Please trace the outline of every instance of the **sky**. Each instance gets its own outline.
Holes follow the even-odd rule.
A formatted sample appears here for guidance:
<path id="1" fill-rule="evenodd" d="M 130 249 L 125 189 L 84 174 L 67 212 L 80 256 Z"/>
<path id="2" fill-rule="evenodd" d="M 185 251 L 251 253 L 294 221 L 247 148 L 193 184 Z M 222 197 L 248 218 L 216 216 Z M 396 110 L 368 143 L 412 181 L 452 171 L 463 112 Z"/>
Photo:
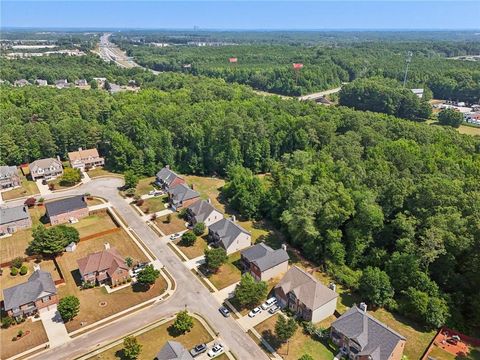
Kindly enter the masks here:
<path id="1" fill-rule="evenodd" d="M 229 29 L 233 30 L 256 29 L 278 30 L 343 29 L 480 29 L 480 1 L 444 1 L 440 0 L 422 1 L 393 0 L 379 1 L 345 1 L 341 0 L 331 1 L 314 0 L 308 1 L 244 1 L 240 0 L 220 1 L 161 1 L 19 1 L 7 1 L 1 0 L 0 26 L 5 27 L 63 28 L 131 28 L 154 29 L 191 29 L 196 26 L 202 29 Z"/>

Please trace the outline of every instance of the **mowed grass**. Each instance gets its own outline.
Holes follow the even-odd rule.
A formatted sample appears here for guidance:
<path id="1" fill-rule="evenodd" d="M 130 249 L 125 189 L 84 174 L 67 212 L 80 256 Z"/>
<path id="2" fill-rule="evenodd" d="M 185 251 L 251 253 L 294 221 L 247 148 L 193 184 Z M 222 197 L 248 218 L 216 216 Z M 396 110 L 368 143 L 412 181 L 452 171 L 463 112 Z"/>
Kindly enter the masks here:
<path id="1" fill-rule="evenodd" d="M 91 169 L 87 172 L 87 173 L 90 178 L 93 178 L 101 176 L 108 176 L 110 175 L 118 177 L 119 176 L 123 176 L 120 174 L 114 173 L 107 170 L 102 167 L 97 167 L 99 168 Z"/>
<path id="2" fill-rule="evenodd" d="M 275 325 L 279 316 L 282 315 L 277 314 L 254 327 L 258 332 L 276 351 L 284 360 L 298 360 L 302 355 L 307 354 L 311 355 L 315 360 L 331 360 L 338 352 L 336 347 L 327 340 L 323 341 L 318 341 L 303 333 L 303 329 L 299 326 L 295 333 L 290 340 L 288 345 L 285 343 L 280 343 L 275 335 Z"/>
<path id="3" fill-rule="evenodd" d="M 77 229 L 79 232 L 80 239 L 81 238 L 88 236 L 117 227 L 108 213 L 106 212 L 99 212 L 80 219 L 78 223 L 72 224 L 67 224 L 67 226 L 71 226 Z"/>
<path id="4" fill-rule="evenodd" d="M 148 194 L 150 191 L 155 189 L 153 185 L 152 185 L 156 179 L 155 177 L 150 177 L 146 178 L 140 179 L 136 187 L 136 190 L 135 195 L 141 196 L 142 195 Z"/>
<path id="5" fill-rule="evenodd" d="M 7 329 L 0 329 L 0 340 L 1 344 L 0 349 L 0 358 L 5 359 L 28 350 L 45 343 L 48 342 L 48 338 L 42 323 L 42 321 L 37 321 L 33 322 L 29 319 L 22 323 L 12 326 Z M 25 335 L 28 331 L 29 334 L 16 341 L 12 341 L 12 338 L 16 336 L 21 329 Z"/>
<path id="6" fill-rule="evenodd" d="M 221 212 L 225 212 L 225 205 L 220 202 L 220 193 L 221 189 L 225 184 L 225 180 L 217 178 L 208 177 L 204 177 L 189 175 L 185 175 L 187 176 L 183 176 L 188 185 L 193 185 L 194 190 L 200 193 L 200 197 L 203 199 L 207 199 L 210 198 L 214 207 Z"/>
<path id="7" fill-rule="evenodd" d="M 38 188 L 35 182 L 28 180 L 25 176 L 21 175 L 21 171 L 19 169 L 19 174 L 21 181 L 21 186 L 15 189 L 10 190 L 2 193 L 1 194 L 3 200 L 9 200 L 39 194 Z"/>
<path id="8" fill-rule="evenodd" d="M 158 197 L 154 197 L 146 199 L 145 199 L 143 203 L 140 207 L 143 213 L 148 214 L 156 213 L 157 212 L 166 209 L 165 205 L 167 201 L 167 197 L 165 196 L 156 196 Z"/>
<path id="9" fill-rule="evenodd" d="M 165 344 L 167 341 L 172 340 L 180 343 L 187 349 L 189 349 L 200 343 L 210 343 L 213 339 L 199 321 L 194 318 L 194 325 L 191 331 L 182 335 L 176 336 L 172 333 L 170 328 L 174 322 L 173 320 L 152 329 L 135 337 L 142 346 L 140 357 L 140 359 L 154 359 L 156 355 Z M 124 345 L 120 344 L 106 351 L 92 357 L 89 359 L 108 360 L 126 359 L 122 351 Z"/>
<path id="10" fill-rule="evenodd" d="M 177 246 L 182 252 L 184 254 L 190 259 L 193 259 L 198 257 L 204 255 L 205 250 L 208 246 L 207 247 L 207 242 L 201 237 L 197 237 L 197 240 L 196 240 L 194 245 L 190 246 L 186 246 L 182 244 L 182 242 L 181 238 L 174 241 L 174 242 Z"/>
<path id="11" fill-rule="evenodd" d="M 209 274 L 207 277 L 213 284 L 218 290 L 220 290 L 241 280 L 241 271 L 237 266 L 240 259 L 240 252 L 236 252 L 229 256 L 227 262 L 220 267 L 216 273 Z"/>
<path id="12" fill-rule="evenodd" d="M 186 221 L 180 218 L 178 213 L 171 213 L 170 216 L 170 222 L 167 221 L 168 215 L 165 215 L 161 217 L 156 218 L 154 222 L 159 229 L 165 234 L 168 235 L 180 232 L 186 230 L 186 226 L 185 225 Z"/>
<path id="13" fill-rule="evenodd" d="M 477 127 L 465 125 L 461 125 L 458 129 L 458 132 L 462 134 L 465 134 L 475 136 L 480 136 L 480 127 Z"/>

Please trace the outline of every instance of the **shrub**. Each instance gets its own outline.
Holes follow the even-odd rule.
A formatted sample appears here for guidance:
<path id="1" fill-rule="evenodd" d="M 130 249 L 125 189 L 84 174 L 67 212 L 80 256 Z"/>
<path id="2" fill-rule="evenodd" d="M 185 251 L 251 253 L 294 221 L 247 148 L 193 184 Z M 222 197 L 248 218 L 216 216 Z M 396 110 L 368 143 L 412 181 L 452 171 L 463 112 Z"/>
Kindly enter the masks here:
<path id="1" fill-rule="evenodd" d="M 9 316 L 4 316 L 6 317 L 3 317 L 1 322 L 2 324 L 2 328 L 8 328 L 14 324 L 14 320 Z"/>
<path id="2" fill-rule="evenodd" d="M 129 336 L 124 339 L 123 344 L 123 355 L 124 355 L 126 359 L 132 360 L 137 359 L 141 351 L 142 347 L 142 345 L 138 343 L 138 341 L 135 337 Z"/>
<path id="3" fill-rule="evenodd" d="M 12 341 L 17 341 L 17 337 L 16 336 L 12 338 Z"/>
<path id="4" fill-rule="evenodd" d="M 12 267 L 11 270 L 10 274 L 13 276 L 16 276 L 18 273 L 18 269 L 16 267 Z"/>
<path id="5" fill-rule="evenodd" d="M 168 214 L 166 217 L 166 223 L 168 224 L 172 223 L 171 222 L 172 217 L 171 214 Z"/>
<path id="6" fill-rule="evenodd" d="M 24 205 L 28 206 L 29 208 L 34 206 L 36 202 L 36 199 L 33 197 L 29 197 L 31 198 L 26 199 L 24 203 Z"/>
<path id="7" fill-rule="evenodd" d="M 136 205 L 138 206 L 142 206 L 144 204 L 144 200 L 143 199 L 139 199 L 138 201 L 137 199 Z"/>
<path id="8" fill-rule="evenodd" d="M 43 203 L 45 199 L 42 197 L 41 196 L 38 200 L 39 203 Z"/>
<path id="9" fill-rule="evenodd" d="M 124 195 L 125 193 L 125 196 L 129 197 L 133 197 L 135 195 L 135 191 L 137 191 L 133 188 L 131 188 L 126 190 L 125 189 Z"/>
<path id="10" fill-rule="evenodd" d="M 11 262 L 12 267 L 19 269 L 22 267 L 24 260 L 24 258 L 22 257 L 15 257 Z"/>
<path id="11" fill-rule="evenodd" d="M 155 212 L 153 215 L 152 213 L 151 220 L 151 221 L 155 221 L 157 219 L 157 215 Z"/>
<path id="12" fill-rule="evenodd" d="M 205 231 L 206 227 L 204 223 L 202 222 L 198 222 L 200 223 L 196 223 L 193 228 L 193 233 L 197 236 L 201 236 Z"/>
<path id="13" fill-rule="evenodd" d="M 49 190 L 53 191 L 55 188 L 55 184 L 53 183 L 49 183 L 48 186 Z"/>
<path id="14" fill-rule="evenodd" d="M 21 265 L 20 271 L 19 271 L 22 276 L 27 274 L 28 270 L 27 266 L 23 265 L 22 267 Z"/>
<path id="15" fill-rule="evenodd" d="M 23 330 L 19 330 L 17 333 L 17 337 L 21 338 L 22 337 L 24 333 Z"/>
<path id="16" fill-rule="evenodd" d="M 192 232 L 188 231 L 182 235 L 181 242 L 183 245 L 188 246 L 192 246 L 194 245 L 197 238 L 196 234 L 195 234 Z"/>
<path id="17" fill-rule="evenodd" d="M 63 186 L 71 186 L 81 181 L 81 173 L 79 169 L 67 168 L 65 168 L 62 176 L 60 180 L 60 184 Z"/>

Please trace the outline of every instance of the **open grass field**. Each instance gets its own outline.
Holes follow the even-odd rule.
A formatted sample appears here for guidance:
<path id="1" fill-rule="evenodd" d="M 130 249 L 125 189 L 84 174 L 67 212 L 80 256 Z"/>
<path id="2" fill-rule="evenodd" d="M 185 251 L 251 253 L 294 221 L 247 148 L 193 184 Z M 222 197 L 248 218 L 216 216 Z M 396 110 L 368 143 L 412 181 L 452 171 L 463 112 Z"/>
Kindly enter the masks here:
<path id="1" fill-rule="evenodd" d="M 254 327 L 259 333 L 277 352 L 285 360 L 298 360 L 302 355 L 307 354 L 311 355 L 315 360 L 331 360 L 338 352 L 335 346 L 328 341 L 318 341 L 303 333 L 303 329 L 300 326 L 290 340 L 289 345 L 280 343 L 275 336 L 275 325 L 279 315 L 278 313 L 258 325 Z"/>
<path id="2" fill-rule="evenodd" d="M 164 234 L 168 235 L 176 233 L 182 231 L 186 230 L 186 229 L 185 225 L 186 221 L 180 218 L 179 219 L 178 213 L 172 213 L 170 217 L 170 221 L 168 224 L 167 219 L 168 215 L 156 218 L 154 222 L 157 226 Z"/>
<path id="3" fill-rule="evenodd" d="M 462 134 L 473 135 L 471 136 L 477 135 L 475 136 L 480 136 L 480 127 L 469 126 L 465 125 L 461 125 L 458 129 L 458 132 Z"/>
<path id="4" fill-rule="evenodd" d="M 165 205 L 167 201 L 167 197 L 165 196 L 156 196 L 158 197 L 154 197 L 146 199 L 145 199 L 143 204 L 140 207 L 143 213 L 147 214 L 151 214 L 162 210 L 165 210 Z"/>
<path id="5" fill-rule="evenodd" d="M 28 350 L 45 343 L 48 342 L 48 338 L 42 323 L 41 321 L 32 322 L 31 320 L 26 320 L 25 322 L 12 326 L 7 329 L 0 329 L 0 340 L 1 344 L 0 349 L 0 359 L 6 359 L 14 355 Z M 25 335 L 28 331 L 29 334 L 16 341 L 12 341 L 12 338 L 16 336 L 21 329 Z"/>
<path id="6" fill-rule="evenodd" d="M 87 172 L 90 178 L 95 178 L 95 177 L 112 175 L 117 176 L 122 176 L 121 174 L 117 174 L 109 171 L 105 169 L 102 167 L 97 167 L 99 168 L 91 169 Z"/>
<path id="7" fill-rule="evenodd" d="M 76 228 L 79 232 L 80 238 L 84 237 L 107 230 L 117 227 L 108 213 L 104 212 L 105 213 L 98 213 L 90 215 L 79 220 L 79 222 L 74 224 L 67 225 Z"/>
<path id="8" fill-rule="evenodd" d="M 149 191 L 154 190 L 154 186 L 152 185 L 156 178 L 154 177 L 150 177 L 146 178 L 140 179 L 136 187 L 136 191 L 135 195 L 141 196 L 149 193 Z"/>
<path id="9" fill-rule="evenodd" d="M 183 176 L 188 185 L 193 185 L 195 191 L 199 192 L 202 199 L 206 199 L 210 198 L 213 206 L 221 212 L 225 212 L 225 205 L 220 202 L 220 189 L 225 185 L 225 180 L 217 178 L 208 177 L 204 177 L 189 175 L 185 175 L 187 176 Z"/>
<path id="10" fill-rule="evenodd" d="M 26 176 L 21 175 L 21 170 L 19 173 L 21 180 L 21 186 L 15 189 L 10 190 L 2 193 L 1 194 L 3 200 L 7 200 L 34 195 L 39 193 L 38 187 L 34 181 L 27 180 Z"/>
<path id="11" fill-rule="evenodd" d="M 182 245 L 182 243 L 181 238 L 174 241 L 177 246 L 189 259 L 193 259 L 203 255 L 205 250 L 207 247 L 207 242 L 201 237 L 197 237 L 197 241 L 196 239 L 194 246 L 186 246 Z"/>
<path id="12" fill-rule="evenodd" d="M 220 290 L 241 280 L 241 271 L 237 266 L 240 259 L 240 252 L 236 252 L 229 256 L 227 262 L 220 267 L 217 272 L 209 275 L 207 277 L 214 285 L 218 290 Z"/>
<path id="13" fill-rule="evenodd" d="M 157 354 L 167 341 L 171 340 L 179 342 L 188 349 L 200 343 L 207 343 L 213 340 L 207 331 L 197 319 L 194 319 L 194 325 L 191 331 L 183 335 L 175 336 L 169 329 L 173 322 L 173 320 L 152 329 L 142 334 L 137 336 L 137 339 L 142 346 L 142 350 L 140 356 L 141 359 L 154 359 Z M 90 358 L 90 359 L 105 360 L 124 360 L 125 358 L 122 351 L 123 345 L 120 344 L 108 350 Z"/>

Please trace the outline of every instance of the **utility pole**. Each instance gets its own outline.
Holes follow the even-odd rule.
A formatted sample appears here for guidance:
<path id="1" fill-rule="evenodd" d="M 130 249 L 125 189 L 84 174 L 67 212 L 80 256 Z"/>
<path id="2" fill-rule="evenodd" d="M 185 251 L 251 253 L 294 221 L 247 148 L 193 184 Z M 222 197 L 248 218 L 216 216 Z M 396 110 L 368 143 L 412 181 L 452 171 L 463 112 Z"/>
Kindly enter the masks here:
<path id="1" fill-rule="evenodd" d="M 405 73 L 404 74 L 403 87 L 405 88 L 407 80 L 407 76 L 409 67 L 409 65 L 411 62 L 413 54 L 411 51 L 408 51 L 407 54 L 405 62 L 406 61 Z"/>

